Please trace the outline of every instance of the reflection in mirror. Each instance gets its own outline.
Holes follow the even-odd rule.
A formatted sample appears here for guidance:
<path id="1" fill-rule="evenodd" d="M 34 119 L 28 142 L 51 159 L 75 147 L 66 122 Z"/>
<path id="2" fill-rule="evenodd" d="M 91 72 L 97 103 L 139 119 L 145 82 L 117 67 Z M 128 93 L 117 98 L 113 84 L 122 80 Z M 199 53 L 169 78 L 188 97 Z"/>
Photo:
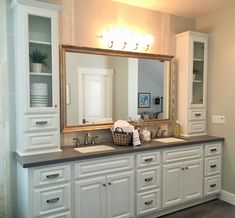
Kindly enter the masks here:
<path id="1" fill-rule="evenodd" d="M 115 51 L 67 46 L 61 46 L 61 99 L 62 109 L 61 113 L 62 129 L 68 131 L 70 126 L 72 131 L 78 130 L 85 126 L 89 129 L 106 128 L 118 119 L 122 119 L 135 120 L 139 118 L 150 121 L 170 119 L 170 70 L 172 57 L 126 52 Z"/>

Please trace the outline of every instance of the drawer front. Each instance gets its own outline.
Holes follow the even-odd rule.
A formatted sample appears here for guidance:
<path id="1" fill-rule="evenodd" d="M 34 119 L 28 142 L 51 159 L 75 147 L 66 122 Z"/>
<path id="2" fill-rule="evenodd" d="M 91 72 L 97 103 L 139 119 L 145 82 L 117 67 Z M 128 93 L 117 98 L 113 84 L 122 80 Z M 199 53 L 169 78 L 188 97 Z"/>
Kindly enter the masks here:
<path id="1" fill-rule="evenodd" d="M 74 171 L 75 179 L 80 178 L 102 174 L 107 173 L 114 172 L 122 170 L 128 170 L 133 169 L 133 155 L 123 155 L 123 156 L 108 158 L 102 158 L 90 161 L 82 161 L 80 162 L 75 164 L 74 168 L 75 172 Z"/>
<path id="2" fill-rule="evenodd" d="M 216 142 L 214 143 L 206 144 L 205 147 L 205 156 L 207 156 L 220 155 L 221 153 L 222 143 L 220 142 Z"/>
<path id="3" fill-rule="evenodd" d="M 47 132 L 45 133 L 25 134 L 25 138 L 26 150 L 28 151 L 32 151 L 32 152 L 36 151 L 40 152 L 40 150 L 54 149 L 59 147 L 60 132 Z"/>
<path id="4" fill-rule="evenodd" d="M 221 190 L 221 178 L 220 176 L 216 176 L 214 177 L 210 177 L 205 179 L 204 195 L 208 195 L 215 194 L 219 193 Z"/>
<path id="5" fill-rule="evenodd" d="M 217 174 L 221 173 L 221 158 L 219 155 L 218 157 L 208 158 L 205 159 L 205 176 L 208 176 Z"/>
<path id="6" fill-rule="evenodd" d="M 187 159 L 196 158 L 201 158 L 203 155 L 203 149 L 202 145 L 198 145 L 198 146 L 187 147 L 181 148 L 172 149 L 164 150 L 163 153 L 163 162 L 168 163 L 168 162 L 179 161 Z"/>
<path id="7" fill-rule="evenodd" d="M 158 190 L 156 190 L 152 192 L 146 192 L 141 194 L 137 194 L 137 215 L 141 215 L 146 214 L 150 212 L 156 211 L 156 210 L 160 209 L 160 191 Z"/>
<path id="8" fill-rule="evenodd" d="M 71 213 L 70 212 L 67 212 L 63 213 L 57 213 L 54 215 L 50 215 L 48 216 L 49 215 L 41 216 L 39 217 L 42 218 L 71 218 Z"/>
<path id="9" fill-rule="evenodd" d="M 194 134 L 198 133 L 205 132 L 206 128 L 205 130 L 206 123 L 205 125 L 205 121 L 193 121 L 189 122 L 189 133 L 193 133 L 191 134 L 196 133 Z"/>
<path id="10" fill-rule="evenodd" d="M 71 185 L 68 184 L 59 186 L 49 189 L 43 189 L 35 190 L 34 193 L 34 215 L 37 216 L 44 215 L 48 213 L 57 212 L 63 211 L 61 210 L 66 210 L 70 209 L 70 186 Z"/>
<path id="11" fill-rule="evenodd" d="M 57 114 L 52 114 L 50 115 L 39 115 L 25 116 L 24 130 L 25 132 L 42 131 L 53 131 L 58 130 L 59 124 L 59 119 Z"/>
<path id="12" fill-rule="evenodd" d="M 54 184 L 60 182 L 65 182 L 70 181 L 70 165 L 65 165 L 61 166 L 49 167 L 37 169 L 36 168 L 33 172 L 33 185 L 36 186 Z"/>
<path id="13" fill-rule="evenodd" d="M 160 185 L 160 168 L 161 167 L 157 166 L 156 167 L 145 170 L 146 169 L 141 170 L 137 170 L 136 174 L 137 176 L 137 192 L 146 190 L 155 188 L 155 189 L 159 187 Z"/>
<path id="14" fill-rule="evenodd" d="M 137 167 L 137 168 L 153 166 L 159 164 L 160 162 L 160 151 L 156 151 L 158 152 L 148 152 L 140 153 L 136 155 Z"/>
<path id="15" fill-rule="evenodd" d="M 205 120 L 206 118 L 206 110 L 204 109 L 192 109 L 190 110 L 189 111 L 189 120 Z"/>

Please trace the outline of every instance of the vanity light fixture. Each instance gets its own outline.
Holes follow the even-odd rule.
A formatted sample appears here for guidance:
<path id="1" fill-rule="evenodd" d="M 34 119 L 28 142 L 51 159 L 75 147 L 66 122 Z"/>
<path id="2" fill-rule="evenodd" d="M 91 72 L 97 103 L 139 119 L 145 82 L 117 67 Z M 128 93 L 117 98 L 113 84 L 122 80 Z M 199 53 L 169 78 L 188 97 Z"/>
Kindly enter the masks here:
<path id="1" fill-rule="evenodd" d="M 108 47 L 109 48 L 119 49 L 126 50 L 141 50 L 148 51 L 150 46 L 154 42 L 154 38 L 153 36 L 149 34 L 144 35 L 142 34 L 143 33 L 130 31 L 129 29 L 119 28 L 114 28 L 114 29 L 103 32 L 100 36 Z"/>

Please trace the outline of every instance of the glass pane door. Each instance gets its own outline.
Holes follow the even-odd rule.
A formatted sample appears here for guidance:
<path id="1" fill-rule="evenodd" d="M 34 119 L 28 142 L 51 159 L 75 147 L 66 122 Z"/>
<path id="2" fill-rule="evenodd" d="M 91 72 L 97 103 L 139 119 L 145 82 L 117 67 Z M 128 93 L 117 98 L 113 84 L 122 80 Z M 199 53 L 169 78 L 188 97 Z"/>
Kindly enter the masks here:
<path id="1" fill-rule="evenodd" d="M 192 104 L 203 104 L 204 102 L 203 95 L 204 97 L 203 91 L 204 91 L 203 89 L 204 85 L 203 85 L 205 81 L 204 80 L 204 43 L 200 42 L 194 42 L 194 47 L 193 45 L 194 50 L 193 55 L 193 60 L 192 85 Z"/>
<path id="2" fill-rule="evenodd" d="M 33 15 L 28 15 L 29 43 L 29 61 L 30 67 L 29 65 L 30 73 L 29 71 L 30 77 L 30 108 L 45 107 L 52 107 L 53 104 L 52 99 L 52 56 L 51 33 L 51 19 L 46 17 L 42 17 Z"/>

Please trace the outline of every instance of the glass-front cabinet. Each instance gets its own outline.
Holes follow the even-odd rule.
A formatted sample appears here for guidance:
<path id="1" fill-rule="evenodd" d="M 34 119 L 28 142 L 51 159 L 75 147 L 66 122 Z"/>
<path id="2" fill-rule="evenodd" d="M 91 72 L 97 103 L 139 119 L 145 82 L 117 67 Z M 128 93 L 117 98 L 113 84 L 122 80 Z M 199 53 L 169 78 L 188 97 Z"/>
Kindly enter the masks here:
<path id="1" fill-rule="evenodd" d="M 208 55 L 208 35 L 204 33 L 194 32 L 189 31 L 182 33 L 176 35 L 176 55 L 177 65 L 178 81 L 177 88 L 178 86 L 177 99 L 177 118 L 182 126 L 182 135 L 186 136 L 195 135 L 206 135 L 206 125 L 207 121 L 206 117 L 207 103 L 206 95 L 207 97 L 207 77 Z"/>
<path id="2" fill-rule="evenodd" d="M 37 1 L 31 1 L 13 0 L 11 6 L 14 11 L 15 64 L 16 114 L 17 148 L 17 152 L 21 155 L 26 155 L 52 152 L 60 150 L 59 113 L 59 73 L 58 18 L 58 14 L 59 6 Z"/>
<path id="3" fill-rule="evenodd" d="M 205 39 L 192 38 L 192 49 L 193 51 L 191 73 L 192 77 L 191 102 L 191 107 L 200 107 L 200 106 L 205 104 L 206 98 L 205 94 L 206 74 L 206 70 L 207 64 L 205 63 L 207 55 L 206 53 L 207 49 L 204 48 L 207 46 L 206 41 Z"/>

